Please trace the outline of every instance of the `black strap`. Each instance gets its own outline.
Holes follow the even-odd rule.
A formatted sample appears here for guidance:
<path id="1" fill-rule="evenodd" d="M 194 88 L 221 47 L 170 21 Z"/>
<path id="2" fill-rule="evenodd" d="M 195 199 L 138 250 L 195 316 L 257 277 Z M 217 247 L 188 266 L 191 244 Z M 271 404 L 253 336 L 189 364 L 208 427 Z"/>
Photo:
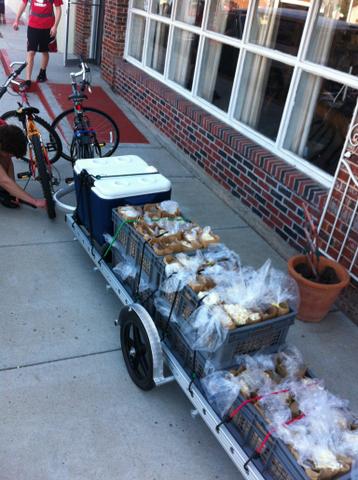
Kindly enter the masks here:
<path id="1" fill-rule="evenodd" d="M 141 258 L 140 262 L 140 266 L 139 270 L 138 277 L 135 288 L 134 293 L 134 297 L 135 301 L 137 301 L 139 292 L 139 289 L 141 278 L 143 268 L 143 264 L 144 258 L 145 248 L 148 243 L 148 240 L 145 240 L 142 247 Z"/>
<path id="2" fill-rule="evenodd" d="M 91 175 L 85 169 L 80 172 L 80 185 L 78 198 L 80 202 L 81 200 L 80 191 L 84 190 L 85 203 L 84 205 L 87 215 L 89 224 L 89 228 L 90 240 L 92 248 L 91 253 L 94 254 L 93 250 L 94 246 L 93 238 L 93 221 L 91 207 L 91 188 L 94 184 L 94 181 Z M 78 204 L 77 206 L 77 212 L 78 210 Z"/>
<path id="3" fill-rule="evenodd" d="M 134 173 L 130 174 L 125 174 L 105 175 L 92 175 L 92 177 L 96 180 L 100 180 L 104 178 L 111 178 L 130 177 L 140 176 L 151 175 L 155 175 L 159 173 L 157 170 L 153 172 Z"/>
<path id="4" fill-rule="evenodd" d="M 249 470 L 248 466 L 251 461 L 260 457 L 260 454 L 255 450 L 249 457 L 247 461 L 246 461 L 244 465 L 244 469 L 247 471 L 249 471 Z"/>
<path id="5" fill-rule="evenodd" d="M 181 286 L 180 284 L 179 284 L 174 296 L 169 315 L 167 319 L 165 328 L 163 331 L 162 337 L 161 340 L 162 342 L 165 338 L 166 334 L 167 334 L 170 322 L 174 309 L 176 302 Z"/>
<path id="6" fill-rule="evenodd" d="M 196 350 L 194 350 L 193 357 L 192 372 L 191 376 L 192 378 L 189 384 L 188 388 L 189 394 L 190 392 L 191 397 L 194 397 L 194 393 L 192 390 L 192 386 L 196 378 L 196 354 L 197 354 Z"/>

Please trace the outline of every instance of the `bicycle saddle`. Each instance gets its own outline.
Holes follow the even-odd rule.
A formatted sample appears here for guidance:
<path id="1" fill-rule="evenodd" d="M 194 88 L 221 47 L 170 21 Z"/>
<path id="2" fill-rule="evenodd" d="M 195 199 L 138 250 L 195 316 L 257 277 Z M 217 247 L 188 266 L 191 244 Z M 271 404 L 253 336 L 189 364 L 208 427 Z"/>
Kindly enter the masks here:
<path id="1" fill-rule="evenodd" d="M 67 98 L 70 100 L 76 99 L 77 100 L 81 100 L 88 99 L 87 95 L 83 94 L 72 94 Z"/>
<path id="2" fill-rule="evenodd" d="M 20 112 L 26 115 L 39 114 L 40 112 L 37 108 L 33 107 L 23 107 Z"/>

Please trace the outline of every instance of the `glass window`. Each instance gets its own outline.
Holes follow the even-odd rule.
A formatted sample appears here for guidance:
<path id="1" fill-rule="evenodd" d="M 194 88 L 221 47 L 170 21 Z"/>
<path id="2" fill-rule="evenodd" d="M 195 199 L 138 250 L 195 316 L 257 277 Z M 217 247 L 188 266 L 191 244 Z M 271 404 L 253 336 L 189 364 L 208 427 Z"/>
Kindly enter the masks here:
<path id="1" fill-rule="evenodd" d="M 268 59 L 262 56 L 247 53 L 243 71 L 243 76 L 241 82 L 237 107 L 235 114 L 237 119 L 258 131 L 273 140 L 276 139 L 293 71 L 293 68 L 280 62 Z"/>
<path id="2" fill-rule="evenodd" d="M 135 8 L 145 10 L 147 11 L 148 4 L 148 0 L 133 0 L 133 8 Z"/>
<path id="3" fill-rule="evenodd" d="M 262 46 L 278 50 L 293 55 L 297 55 L 310 2 L 311 1 L 289 2 L 285 2 L 274 0 L 258 0 L 256 5 L 254 18 L 250 34 L 250 41 Z"/>
<path id="4" fill-rule="evenodd" d="M 144 17 L 137 15 L 132 15 L 131 28 L 131 39 L 129 43 L 129 47 L 128 51 L 129 55 L 133 57 L 139 61 L 142 61 L 144 38 L 146 20 Z"/>
<path id="5" fill-rule="evenodd" d="M 190 25 L 201 26 L 203 13 L 205 2 L 204 0 L 180 0 L 177 5 L 176 20 L 178 20 L 190 24 Z"/>
<path id="6" fill-rule="evenodd" d="M 171 82 L 172 87 L 205 108 L 210 104 L 216 108 L 218 118 L 229 123 L 234 123 L 240 131 L 249 126 L 253 138 L 258 138 L 262 145 L 301 167 L 306 172 L 324 183 L 327 177 L 324 173 L 334 174 L 352 116 L 358 90 L 358 0 L 132 0 L 130 9 L 130 32 L 126 47 L 128 58 L 144 63 L 147 71 L 161 75 L 164 82 Z M 250 6 L 250 24 L 245 20 Z M 298 56 L 299 48 L 306 45 L 302 55 Z M 295 83 L 290 89 L 293 73 L 295 71 Z M 309 168 L 308 161 L 318 168 Z M 238 66 L 240 74 L 236 81 Z M 195 77 L 195 95 L 193 86 Z"/>
<path id="7" fill-rule="evenodd" d="M 205 43 L 199 82 L 198 95 L 224 111 L 228 110 L 231 94 L 236 68 L 239 53 L 239 49 L 216 41 L 207 39 Z"/>
<path id="8" fill-rule="evenodd" d="M 295 104 L 289 123 L 289 129 L 283 146 L 329 173 L 334 175 L 356 103 L 358 92 L 341 84 L 323 79 L 308 73 L 303 73 L 296 95 Z"/>
<path id="9" fill-rule="evenodd" d="M 323 65 L 356 75 L 358 74 L 358 1 L 347 2 L 346 0 L 323 0 L 321 5 L 313 33 L 308 52 L 308 59 Z"/>
<path id="10" fill-rule="evenodd" d="M 247 1 L 239 0 L 241 1 L 223 0 L 212 0 L 210 4 L 208 23 L 207 29 L 212 31 L 232 37 L 238 38 L 242 38 L 243 31 L 245 23 L 247 10 Z"/>
<path id="11" fill-rule="evenodd" d="M 161 15 L 166 17 L 170 17 L 171 16 L 173 0 L 153 0 L 152 11 L 153 13 Z"/>
<path id="12" fill-rule="evenodd" d="M 147 66 L 154 69 L 158 72 L 163 74 L 164 70 L 167 47 L 168 40 L 169 26 L 163 23 L 155 21 L 152 21 L 150 27 L 149 40 L 148 45 Z"/>
<path id="13" fill-rule="evenodd" d="M 173 46 L 171 54 L 171 57 L 169 73 L 169 78 L 188 90 L 191 90 L 193 80 L 196 61 L 199 37 L 198 35 L 188 31 L 177 28 L 174 31 Z"/>

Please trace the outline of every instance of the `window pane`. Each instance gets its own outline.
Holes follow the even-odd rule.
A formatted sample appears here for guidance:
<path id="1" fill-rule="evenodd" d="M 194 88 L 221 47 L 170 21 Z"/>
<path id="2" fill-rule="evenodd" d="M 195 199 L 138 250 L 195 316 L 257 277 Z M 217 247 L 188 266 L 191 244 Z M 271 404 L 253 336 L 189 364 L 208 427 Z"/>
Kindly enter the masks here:
<path id="1" fill-rule="evenodd" d="M 308 59 L 333 68 L 356 75 L 358 74 L 358 56 L 357 52 L 358 44 L 358 0 L 348 2 L 345 0 L 324 0 L 322 2 L 313 33 L 308 52 Z"/>
<path id="2" fill-rule="evenodd" d="M 281 2 L 276 0 L 258 0 L 256 6 L 253 22 L 250 34 L 250 41 L 257 44 L 293 55 L 297 55 L 308 10 L 311 1 L 304 1 L 296 2 L 299 4 Z"/>
<path id="3" fill-rule="evenodd" d="M 354 109 L 358 92 L 335 82 L 329 81 L 307 73 L 303 72 L 295 100 L 295 106 L 290 119 L 289 128 L 284 147 L 288 149 L 329 173 L 334 175 Z"/>
<path id="4" fill-rule="evenodd" d="M 148 4 L 148 0 L 133 0 L 133 8 L 141 9 L 143 10 L 147 10 Z"/>
<path id="5" fill-rule="evenodd" d="M 145 26 L 146 21 L 144 17 L 137 15 L 132 15 L 131 29 L 130 33 L 129 50 L 128 49 L 129 55 L 140 61 L 142 60 L 143 49 Z"/>
<path id="6" fill-rule="evenodd" d="M 190 25 L 201 26 L 202 18 L 205 2 L 204 0 L 180 0 L 177 5 L 176 20 L 178 20 L 190 24 Z"/>
<path id="7" fill-rule="evenodd" d="M 260 132 L 273 140 L 276 139 L 293 71 L 293 68 L 280 62 L 271 60 L 261 56 L 247 53 L 243 73 L 235 117 L 239 120 Z"/>
<path id="8" fill-rule="evenodd" d="M 210 6 L 208 24 L 208 29 L 218 33 L 224 34 L 231 37 L 240 38 L 241 40 L 246 18 L 247 5 L 247 1 L 242 0 L 237 1 L 227 0 L 212 0 Z"/>
<path id="9" fill-rule="evenodd" d="M 173 49 L 171 54 L 171 58 L 169 74 L 169 78 L 185 88 L 191 91 L 195 67 L 199 37 L 199 36 L 193 33 L 178 28 L 174 30 Z"/>
<path id="10" fill-rule="evenodd" d="M 170 17 L 171 16 L 172 6 L 173 1 L 171 0 L 153 0 L 153 4 L 152 9 L 153 13 L 161 15 L 166 17 Z"/>
<path id="11" fill-rule="evenodd" d="M 168 38 L 169 26 L 160 22 L 152 21 L 150 27 L 149 41 L 148 48 L 147 65 L 160 73 L 164 73 L 165 60 L 167 47 Z"/>
<path id="12" fill-rule="evenodd" d="M 216 41 L 207 39 L 205 43 L 199 82 L 198 95 L 205 99 L 222 110 L 227 111 L 229 104 L 236 68 L 239 53 L 239 49 L 221 43 Z"/>

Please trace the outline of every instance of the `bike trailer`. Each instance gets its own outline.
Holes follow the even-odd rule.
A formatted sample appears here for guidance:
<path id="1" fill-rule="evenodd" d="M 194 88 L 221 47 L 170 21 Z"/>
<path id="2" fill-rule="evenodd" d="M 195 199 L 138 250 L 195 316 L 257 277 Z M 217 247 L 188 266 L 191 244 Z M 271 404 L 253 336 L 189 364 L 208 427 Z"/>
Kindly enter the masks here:
<path id="1" fill-rule="evenodd" d="M 112 209 L 121 205 L 138 205 L 148 203 L 157 203 L 171 198 L 171 182 L 165 177 L 139 157 L 134 155 L 117 157 L 88 159 L 78 160 L 74 165 L 74 177 L 77 205 L 77 219 L 88 231 L 93 239 L 101 246 L 105 243 L 103 233 L 113 232 L 112 217 Z"/>

